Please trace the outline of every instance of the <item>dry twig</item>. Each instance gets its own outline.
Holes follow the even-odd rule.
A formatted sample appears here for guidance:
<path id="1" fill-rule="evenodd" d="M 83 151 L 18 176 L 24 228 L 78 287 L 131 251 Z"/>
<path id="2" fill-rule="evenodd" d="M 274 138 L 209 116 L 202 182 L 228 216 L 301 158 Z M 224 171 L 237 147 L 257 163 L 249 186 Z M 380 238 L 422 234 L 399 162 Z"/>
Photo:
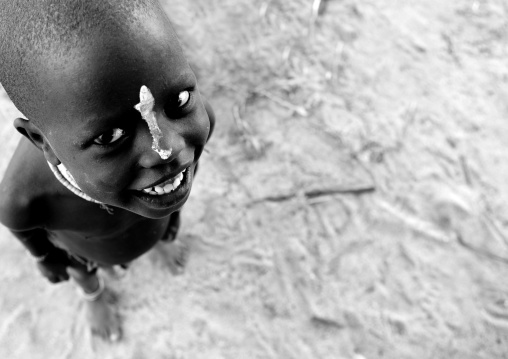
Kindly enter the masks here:
<path id="1" fill-rule="evenodd" d="M 365 186 L 351 187 L 339 187 L 320 189 L 314 189 L 301 192 L 294 192 L 287 194 L 283 194 L 263 197 L 263 198 L 256 199 L 247 204 L 247 208 L 257 204 L 267 202 L 282 202 L 286 201 L 302 196 L 307 199 L 313 199 L 326 196 L 331 196 L 341 194 L 350 194 L 359 195 L 374 192 L 376 188 L 374 185 L 363 185 Z"/>
<path id="2" fill-rule="evenodd" d="M 288 109 L 294 112 L 303 117 L 304 117 L 308 116 L 308 111 L 302 106 L 295 105 L 273 94 L 261 89 L 257 89 L 253 91 L 258 94 L 263 96 L 279 105 Z"/>
<path id="3" fill-rule="evenodd" d="M 460 234 L 461 233 L 457 233 L 457 239 L 459 244 L 465 248 L 477 254 L 493 260 L 508 264 L 508 259 L 487 251 L 481 248 L 478 248 L 467 243 Z"/>

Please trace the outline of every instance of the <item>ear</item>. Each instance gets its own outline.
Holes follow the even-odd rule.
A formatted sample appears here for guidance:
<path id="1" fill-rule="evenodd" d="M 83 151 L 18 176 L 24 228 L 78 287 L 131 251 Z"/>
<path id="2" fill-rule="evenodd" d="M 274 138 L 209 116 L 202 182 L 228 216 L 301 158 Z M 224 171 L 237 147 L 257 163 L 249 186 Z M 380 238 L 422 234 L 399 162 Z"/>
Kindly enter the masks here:
<path id="1" fill-rule="evenodd" d="M 46 160 L 55 166 L 59 165 L 61 163 L 47 140 L 42 132 L 38 127 L 38 126 L 31 121 L 21 118 L 16 118 L 13 124 L 17 131 L 29 140 L 40 150 L 44 153 Z"/>

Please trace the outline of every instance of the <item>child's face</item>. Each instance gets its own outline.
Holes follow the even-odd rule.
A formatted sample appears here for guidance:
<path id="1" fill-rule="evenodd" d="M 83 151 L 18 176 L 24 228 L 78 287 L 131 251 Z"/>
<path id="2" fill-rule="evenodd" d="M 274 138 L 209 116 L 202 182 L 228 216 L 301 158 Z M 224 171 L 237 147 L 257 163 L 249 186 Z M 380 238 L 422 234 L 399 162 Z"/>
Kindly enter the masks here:
<path id="1" fill-rule="evenodd" d="M 41 92 L 41 113 L 44 135 L 54 156 L 66 166 L 82 190 L 96 200 L 129 210 L 145 217 L 158 218 L 166 216 L 181 207 L 189 195 L 194 167 L 200 157 L 210 129 L 209 119 L 196 84 L 196 79 L 186 60 L 170 25 L 163 19 L 155 19 L 143 29 L 135 29 L 133 33 L 96 36 L 92 45 L 74 51 L 57 68 L 48 66 L 44 69 L 42 77 L 44 88 Z M 155 100 L 153 112 L 162 137 L 158 142 L 159 148 L 172 151 L 168 159 L 152 149 L 154 130 L 150 130 L 147 123 L 135 107 L 140 101 L 140 89 L 146 85 Z M 181 184 L 175 183 L 172 179 L 181 177 Z"/>

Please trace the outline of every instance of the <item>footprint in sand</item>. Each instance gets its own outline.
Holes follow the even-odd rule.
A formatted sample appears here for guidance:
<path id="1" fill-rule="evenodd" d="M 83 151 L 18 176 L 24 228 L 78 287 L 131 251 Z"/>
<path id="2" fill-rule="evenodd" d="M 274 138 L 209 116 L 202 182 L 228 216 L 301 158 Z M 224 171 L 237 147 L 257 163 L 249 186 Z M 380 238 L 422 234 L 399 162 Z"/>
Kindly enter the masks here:
<path id="1" fill-rule="evenodd" d="M 508 292 L 498 291 L 487 291 L 485 297 L 482 301 L 482 306 L 483 308 L 482 313 L 485 320 L 489 323 L 497 327 L 501 328 L 508 329 Z"/>

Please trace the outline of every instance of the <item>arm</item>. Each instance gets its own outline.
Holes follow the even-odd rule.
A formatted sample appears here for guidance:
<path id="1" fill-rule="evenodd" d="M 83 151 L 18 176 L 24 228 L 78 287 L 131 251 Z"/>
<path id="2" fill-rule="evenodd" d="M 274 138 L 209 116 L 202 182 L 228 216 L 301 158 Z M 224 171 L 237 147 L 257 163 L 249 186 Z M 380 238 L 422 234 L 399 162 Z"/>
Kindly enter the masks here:
<path id="1" fill-rule="evenodd" d="M 52 242 L 48 239 L 48 234 L 46 230 L 42 228 L 44 221 L 42 215 L 45 211 L 33 205 L 34 201 L 27 195 L 8 183 L 4 180 L 0 185 L 0 193 L 4 194 L 0 198 L 0 221 L 23 245 L 31 255 L 43 276 L 47 278 L 50 282 L 56 283 L 69 278 L 66 269 L 70 262 L 66 252 L 54 246 Z"/>
<path id="2" fill-rule="evenodd" d="M 18 238 L 23 245 L 34 258 L 41 273 L 45 277 L 52 283 L 57 283 L 63 281 L 68 280 L 69 276 L 66 269 L 70 262 L 66 252 L 54 246 L 47 237 L 47 233 L 44 229 L 37 228 L 29 230 L 10 230 L 16 238 Z"/>
<path id="3" fill-rule="evenodd" d="M 46 192 L 43 185 L 45 181 L 43 170 L 48 170 L 44 157 L 28 140 L 22 138 L 0 182 L 0 223 L 7 227 L 10 231 L 24 246 L 33 257 L 43 275 L 53 282 L 57 282 L 68 278 L 65 267 L 69 262 L 67 254 L 54 246 L 48 238 L 48 234 L 45 228 L 48 222 L 49 213 L 45 197 Z"/>
<path id="4" fill-rule="evenodd" d="M 43 261 L 48 255 L 55 246 L 48 240 L 47 235 L 45 230 L 36 228 L 31 230 L 18 231 L 10 229 L 11 233 L 19 240 L 33 257 L 38 261 Z"/>

